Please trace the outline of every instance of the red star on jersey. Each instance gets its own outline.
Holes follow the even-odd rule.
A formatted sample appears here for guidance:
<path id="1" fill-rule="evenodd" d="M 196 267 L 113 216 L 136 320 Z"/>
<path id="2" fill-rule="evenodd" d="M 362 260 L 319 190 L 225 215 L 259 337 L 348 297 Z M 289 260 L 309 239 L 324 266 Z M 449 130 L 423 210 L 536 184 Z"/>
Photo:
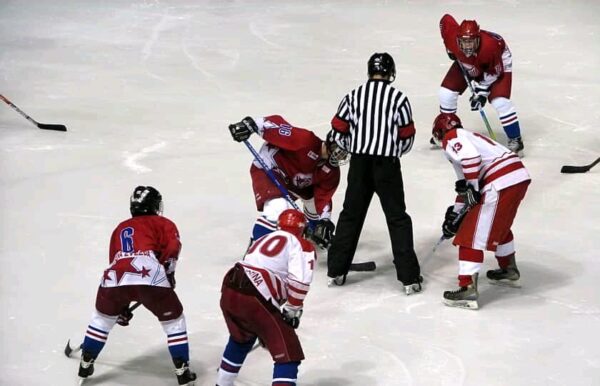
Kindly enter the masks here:
<path id="1" fill-rule="evenodd" d="M 142 278 L 147 277 L 145 276 L 150 276 L 149 274 L 151 270 L 146 268 L 147 267 L 142 266 L 141 275 L 142 273 Z"/>
<path id="2" fill-rule="evenodd" d="M 138 274 L 143 273 L 139 271 L 134 267 L 131 264 L 134 258 L 133 257 L 129 258 L 122 258 L 116 261 L 109 269 L 115 271 L 116 279 L 119 284 L 125 273 L 129 273 Z"/>

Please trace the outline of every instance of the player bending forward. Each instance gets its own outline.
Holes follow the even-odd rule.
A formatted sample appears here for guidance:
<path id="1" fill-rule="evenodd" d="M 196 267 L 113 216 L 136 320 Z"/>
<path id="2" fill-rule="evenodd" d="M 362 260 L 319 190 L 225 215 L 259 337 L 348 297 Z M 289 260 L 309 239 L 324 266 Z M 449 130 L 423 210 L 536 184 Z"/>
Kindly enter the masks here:
<path id="1" fill-rule="evenodd" d="M 234 140 L 240 142 L 247 140 L 253 132 L 259 134 L 265 141 L 259 152 L 261 157 L 280 183 L 293 195 L 292 200 L 302 198 L 305 215 L 309 219 L 310 237 L 319 247 L 328 248 L 335 228 L 335 224 L 331 221 L 332 199 L 340 180 L 340 165 L 347 161 L 348 153 L 342 146 L 328 137 L 325 142 L 309 130 L 293 126 L 280 116 L 273 115 L 262 118 L 247 117 L 237 123 L 230 125 L 229 129 Z M 266 174 L 259 162 L 254 161 L 250 171 L 257 209 L 261 213 L 254 224 L 251 242 L 276 229 L 278 216 L 291 206 L 282 193 Z"/>
<path id="2" fill-rule="evenodd" d="M 496 111 L 508 139 L 508 148 L 522 157 L 524 148 L 517 113 L 511 98 L 512 74 L 512 55 L 504 39 L 499 35 L 489 31 L 481 30 L 476 21 L 472 20 L 465 20 L 459 25 L 451 15 L 445 14 L 440 21 L 440 30 L 448 55 L 454 62 L 443 80 L 439 93 L 440 109 L 441 113 L 456 113 L 458 96 L 464 92 L 467 86 L 459 65 L 459 62 L 467 72 L 469 80 L 473 80 L 477 83 L 474 88 L 475 92 L 470 101 L 473 112 L 482 108 L 488 99 Z"/>
<path id="3" fill-rule="evenodd" d="M 303 309 L 303 303 L 312 281 L 316 257 L 312 244 L 303 238 L 304 229 L 307 224 L 305 216 L 297 210 L 287 209 L 278 217 L 278 230 L 268 234 L 257 240 L 250 248 L 244 259 L 227 272 L 223 281 L 220 305 L 230 334 L 217 375 L 217 386 L 232 386 L 248 354 L 257 340 L 269 350 L 274 362 L 272 386 L 296 386 L 298 365 L 305 358 L 296 332 Z"/>
<path id="4" fill-rule="evenodd" d="M 79 372 L 81 382 L 93 374 L 95 361 L 106 343 L 109 334 L 116 322 L 126 327 L 133 315 L 128 309 L 130 302 L 140 302 L 158 318 L 167 337 L 168 348 L 175 366 L 175 372 L 179 385 L 193 385 L 197 375 L 189 370 L 189 350 L 185 319 L 182 305 L 175 291 L 175 267 L 181 247 L 177 227 L 172 221 L 162 216 L 162 197 L 157 190 L 149 186 L 137 186 L 130 199 L 131 218 L 120 223 L 113 232 L 110 241 L 109 266 L 104 272 L 96 297 L 96 307 L 86 332 L 83 344 Z"/>
<path id="5" fill-rule="evenodd" d="M 454 114 L 440 114 L 435 119 L 432 132 L 433 138 L 440 143 L 445 152 L 446 158 L 453 164 L 458 180 L 455 187 L 458 194 L 455 205 L 448 207 L 442 228 L 445 239 L 454 237 L 453 244 L 459 246 L 459 289 L 454 291 L 445 291 L 443 295 L 445 304 L 449 306 L 478 309 L 477 279 L 484 257 L 484 251 L 494 251 L 500 268 L 487 271 L 487 277 L 494 284 L 517 286 L 520 274 L 516 264 L 514 242 L 511 227 L 519 206 L 525 195 L 530 182 L 530 176 L 518 156 L 502 145 L 482 135 L 463 129 L 460 119 Z M 468 210 L 463 217 L 464 210 Z"/>

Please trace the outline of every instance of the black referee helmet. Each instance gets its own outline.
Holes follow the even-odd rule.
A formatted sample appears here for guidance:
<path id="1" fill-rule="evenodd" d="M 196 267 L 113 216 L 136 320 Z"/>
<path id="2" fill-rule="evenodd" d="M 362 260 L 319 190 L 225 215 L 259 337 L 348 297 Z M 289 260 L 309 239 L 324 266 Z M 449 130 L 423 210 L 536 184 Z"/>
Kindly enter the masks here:
<path id="1" fill-rule="evenodd" d="M 394 61 L 391 55 L 386 52 L 382 53 L 374 53 L 370 58 L 368 62 L 368 72 L 369 78 L 377 74 L 385 77 L 392 81 L 395 79 L 396 72 L 395 65 Z"/>

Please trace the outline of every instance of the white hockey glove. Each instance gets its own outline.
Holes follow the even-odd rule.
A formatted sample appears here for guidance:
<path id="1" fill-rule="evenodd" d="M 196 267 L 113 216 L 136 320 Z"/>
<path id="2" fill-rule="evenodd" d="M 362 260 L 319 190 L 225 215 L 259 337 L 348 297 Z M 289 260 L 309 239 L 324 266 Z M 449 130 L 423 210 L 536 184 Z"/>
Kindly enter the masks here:
<path id="1" fill-rule="evenodd" d="M 229 125 L 229 129 L 232 136 L 234 140 L 238 142 L 242 142 L 248 139 L 252 133 L 258 133 L 258 127 L 254 120 L 250 117 L 245 117 L 242 121 Z"/>
<path id="2" fill-rule="evenodd" d="M 476 84 L 474 88 L 474 92 L 470 99 L 471 109 L 473 111 L 477 111 L 481 109 L 485 106 L 488 97 L 490 93 L 489 86 L 485 86 L 480 84 Z"/>
<path id="3" fill-rule="evenodd" d="M 284 321 L 288 324 L 293 328 L 296 329 L 298 328 L 303 311 L 302 307 L 294 306 L 286 302 L 282 307 L 281 311 Z"/>

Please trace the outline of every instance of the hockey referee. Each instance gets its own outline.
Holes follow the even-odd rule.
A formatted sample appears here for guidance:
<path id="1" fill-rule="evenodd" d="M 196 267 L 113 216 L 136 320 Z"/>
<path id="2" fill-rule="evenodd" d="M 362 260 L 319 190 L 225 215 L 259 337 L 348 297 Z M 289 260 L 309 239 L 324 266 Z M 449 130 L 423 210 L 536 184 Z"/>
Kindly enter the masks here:
<path id="1" fill-rule="evenodd" d="M 421 291 L 420 266 L 414 250 L 412 224 L 411 218 L 406 212 L 400 157 L 410 151 L 414 141 L 415 131 L 410 103 L 406 95 L 392 86 L 396 72 L 393 58 L 387 53 L 374 53 L 368 61 L 368 81 L 354 89 L 344 96 L 332 121 L 331 136 L 347 144 L 351 157 L 348 175 L 348 183 L 342 210 L 338 221 L 337 230 L 328 253 L 328 285 L 343 285 L 355 254 L 359 238 L 372 197 L 374 193 L 378 195 L 385 215 L 392 244 L 393 258 L 397 274 L 397 279 L 402 282 L 407 295 Z"/>

